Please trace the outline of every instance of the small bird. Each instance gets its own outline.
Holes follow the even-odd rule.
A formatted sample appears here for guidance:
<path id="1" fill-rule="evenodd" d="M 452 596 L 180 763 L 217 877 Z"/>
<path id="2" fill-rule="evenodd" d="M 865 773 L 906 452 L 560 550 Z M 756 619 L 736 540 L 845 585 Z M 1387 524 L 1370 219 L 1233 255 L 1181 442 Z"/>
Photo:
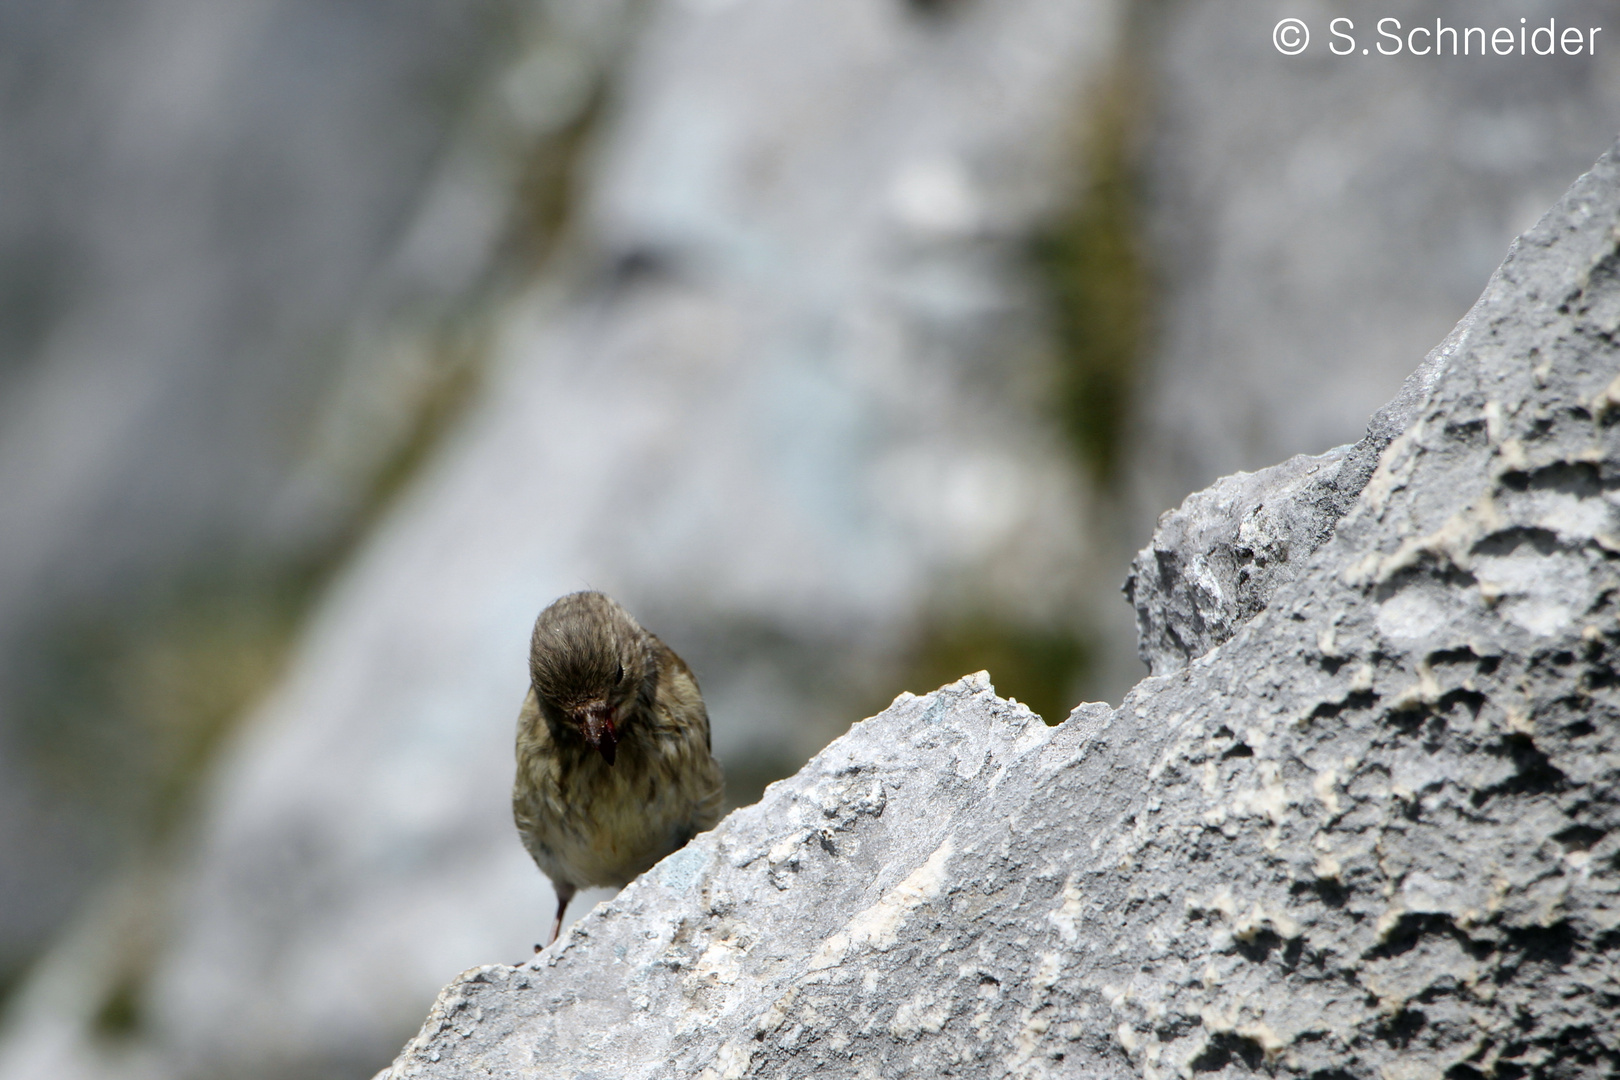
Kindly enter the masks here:
<path id="1" fill-rule="evenodd" d="M 723 789 L 722 771 L 711 753 L 708 717 L 696 680 L 679 656 L 605 594 L 587 590 L 561 597 L 538 616 L 531 639 L 529 663 L 531 686 L 518 719 L 513 813 L 524 846 L 553 884 L 558 902 L 550 943 L 558 938 L 567 904 L 581 887 L 621 887 L 718 821 Z"/>

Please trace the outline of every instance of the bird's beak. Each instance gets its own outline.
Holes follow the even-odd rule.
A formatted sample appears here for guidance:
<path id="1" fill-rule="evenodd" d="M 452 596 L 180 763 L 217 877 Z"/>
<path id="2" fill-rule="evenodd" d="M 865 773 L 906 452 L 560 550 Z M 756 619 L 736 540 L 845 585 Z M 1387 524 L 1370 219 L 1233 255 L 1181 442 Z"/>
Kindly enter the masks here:
<path id="1" fill-rule="evenodd" d="M 616 754 L 617 735 L 610 708 L 603 707 L 591 709 L 583 713 L 580 720 L 582 733 L 589 744 L 600 753 L 603 759 L 609 766 L 613 765 Z"/>

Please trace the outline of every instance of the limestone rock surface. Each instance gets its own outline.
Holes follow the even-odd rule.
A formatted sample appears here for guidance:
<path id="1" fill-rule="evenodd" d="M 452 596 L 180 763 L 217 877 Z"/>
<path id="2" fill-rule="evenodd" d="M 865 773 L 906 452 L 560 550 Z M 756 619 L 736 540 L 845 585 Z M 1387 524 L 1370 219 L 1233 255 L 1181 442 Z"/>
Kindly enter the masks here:
<path id="1" fill-rule="evenodd" d="M 1300 455 L 1255 473 L 1237 472 L 1188 497 L 1180 507 L 1162 514 L 1150 542 L 1133 560 L 1123 591 L 1137 612 L 1138 654 L 1153 675 L 1174 672 L 1230 638 L 1244 623 L 1264 609 L 1277 588 L 1296 576 L 1309 554 L 1329 538 L 1370 477 L 1383 450 L 1411 423 L 1438 375 L 1481 311 L 1483 299 L 1407 379 L 1398 396 L 1373 416 L 1362 439 L 1317 455 Z"/>
<path id="2" fill-rule="evenodd" d="M 1169 674 L 1230 638 L 1243 624 L 1266 607 L 1272 593 L 1330 533 L 1368 475 L 1368 455 L 1359 443 L 1315 456 L 1299 455 L 1261 472 L 1233 474 L 1190 496 L 1180 507 L 1161 516 L 1151 543 L 1136 556 L 1125 584 L 1125 594 L 1137 611 L 1139 655 L 1153 674 Z"/>
<path id="3" fill-rule="evenodd" d="M 448 987 L 386 1077 L 964 1075 L 1602 1076 L 1620 1071 L 1615 949 L 1620 943 L 1620 677 L 1616 671 L 1620 538 L 1620 164 L 1612 150 L 1514 250 L 1411 403 L 1410 419 L 1337 524 L 1224 645 L 1137 686 L 1118 709 L 1084 705 L 1051 730 L 975 676 L 923 698 L 905 696 L 579 922 L 563 942 L 525 966 L 474 968 Z M 1299 468 L 1274 474 L 1298 491 Z"/>

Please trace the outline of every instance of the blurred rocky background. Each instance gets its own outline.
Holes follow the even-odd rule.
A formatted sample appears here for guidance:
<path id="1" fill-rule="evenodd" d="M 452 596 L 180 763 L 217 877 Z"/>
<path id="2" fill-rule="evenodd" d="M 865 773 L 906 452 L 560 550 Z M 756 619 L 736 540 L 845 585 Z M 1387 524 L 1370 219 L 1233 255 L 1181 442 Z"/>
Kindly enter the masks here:
<path id="1" fill-rule="evenodd" d="M 550 892 L 511 835 L 506 793 L 528 622 L 561 591 L 610 590 L 693 663 L 706 692 L 734 803 L 747 802 L 856 718 L 977 668 L 1054 721 L 1082 698 L 1116 699 L 1143 674 L 1119 583 L 1157 514 L 1220 474 L 1348 442 L 1472 302 L 1509 245 L 1613 139 L 1620 71 L 1600 44 L 1595 57 L 1331 57 L 1327 19 L 1365 16 L 1357 4 L 1161 0 L 461 0 L 455 3 L 279 0 L 0 1 L 0 1049 L 0 1077 L 366 1077 L 391 1059 L 445 981 L 471 964 L 519 958 L 543 930 Z M 1409 24 L 1602 26 L 1614 4 L 1452 1 L 1384 9 Z M 1270 31 L 1282 16 L 1305 18 L 1315 38 L 1302 56 L 1278 55 Z"/>

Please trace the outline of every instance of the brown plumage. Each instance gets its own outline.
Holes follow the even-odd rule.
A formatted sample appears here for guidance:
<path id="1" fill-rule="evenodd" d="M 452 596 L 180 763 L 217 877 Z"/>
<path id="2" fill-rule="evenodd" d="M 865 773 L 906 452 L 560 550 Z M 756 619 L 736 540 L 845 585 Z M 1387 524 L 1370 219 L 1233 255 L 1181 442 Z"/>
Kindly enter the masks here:
<path id="1" fill-rule="evenodd" d="M 530 650 L 531 687 L 518 719 L 513 810 L 519 834 L 528 852 L 554 885 L 558 903 L 550 941 L 556 941 L 567 904 L 580 887 L 621 887 L 718 821 L 722 794 L 721 770 L 711 755 L 708 718 L 697 684 L 688 666 L 658 638 L 641 627 L 621 606 L 600 592 L 581 592 L 562 597 L 542 612 L 535 623 Z"/>

